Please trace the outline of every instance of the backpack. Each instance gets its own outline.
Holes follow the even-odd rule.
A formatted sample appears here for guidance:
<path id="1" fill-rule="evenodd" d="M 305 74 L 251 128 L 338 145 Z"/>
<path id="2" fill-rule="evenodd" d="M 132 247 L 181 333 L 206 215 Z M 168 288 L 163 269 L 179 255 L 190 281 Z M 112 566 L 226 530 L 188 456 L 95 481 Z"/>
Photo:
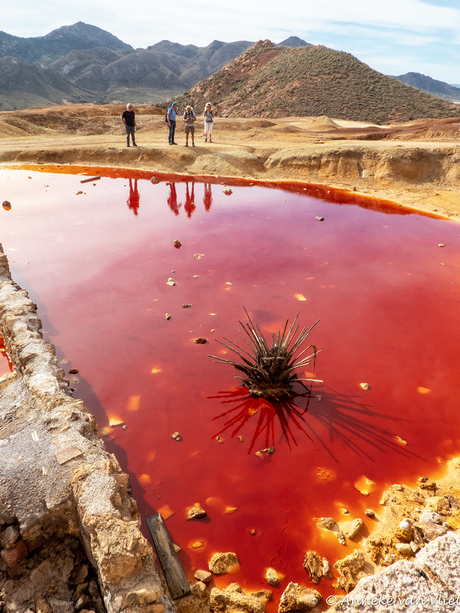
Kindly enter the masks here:
<path id="1" fill-rule="evenodd" d="M 165 118 L 165 122 L 168 123 L 168 114 L 166 111 Z"/>

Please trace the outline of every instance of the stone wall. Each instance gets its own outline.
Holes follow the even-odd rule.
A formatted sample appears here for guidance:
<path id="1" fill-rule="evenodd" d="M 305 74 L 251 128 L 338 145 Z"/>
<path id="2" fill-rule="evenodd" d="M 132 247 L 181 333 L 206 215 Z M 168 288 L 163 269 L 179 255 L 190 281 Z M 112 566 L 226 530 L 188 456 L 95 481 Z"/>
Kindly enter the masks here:
<path id="1" fill-rule="evenodd" d="M 115 457 L 107 452 L 103 443 L 97 436 L 94 418 L 86 410 L 82 402 L 72 398 L 62 370 L 58 366 L 53 344 L 43 341 L 36 305 L 29 299 L 27 292 L 12 281 L 7 259 L 0 245 L 0 329 L 15 372 L 0 379 L 0 514 L 1 570 L 11 576 L 20 575 L 22 565 L 51 540 L 78 538 L 96 574 L 106 609 L 111 613 L 126 611 L 144 613 L 175 613 L 175 606 L 165 591 L 154 565 L 155 555 L 151 546 L 140 531 L 140 517 L 135 502 L 129 495 L 128 475 L 123 473 Z M 11 533 L 14 529 L 16 537 L 14 541 L 3 539 L 2 535 Z"/>

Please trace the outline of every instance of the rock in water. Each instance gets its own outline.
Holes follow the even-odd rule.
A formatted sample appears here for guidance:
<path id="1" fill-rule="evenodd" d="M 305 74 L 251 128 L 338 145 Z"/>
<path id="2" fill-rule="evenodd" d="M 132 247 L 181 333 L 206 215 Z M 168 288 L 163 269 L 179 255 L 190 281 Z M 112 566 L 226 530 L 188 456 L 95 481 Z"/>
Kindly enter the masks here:
<path id="1" fill-rule="evenodd" d="M 217 553 L 213 556 L 209 562 L 209 570 L 213 573 L 217 575 L 232 573 L 236 572 L 239 569 L 240 565 L 238 558 L 236 554 L 232 552 L 226 553 Z"/>
<path id="2" fill-rule="evenodd" d="M 296 583 L 290 582 L 281 597 L 278 613 L 305 613 L 313 610 L 320 603 L 322 596 L 318 591 L 307 588 Z"/>
<path id="3" fill-rule="evenodd" d="M 307 551 L 304 558 L 303 566 L 310 576 L 313 583 L 317 584 L 320 580 L 323 575 L 323 560 L 316 552 L 312 551 Z"/>

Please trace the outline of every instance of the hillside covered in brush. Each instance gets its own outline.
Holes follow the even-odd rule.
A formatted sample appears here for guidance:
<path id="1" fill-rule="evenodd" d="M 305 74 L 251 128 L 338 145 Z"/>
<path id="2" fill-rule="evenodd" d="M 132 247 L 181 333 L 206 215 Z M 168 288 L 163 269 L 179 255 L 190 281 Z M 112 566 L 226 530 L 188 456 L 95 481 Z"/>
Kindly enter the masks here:
<path id="1" fill-rule="evenodd" d="M 326 115 L 334 118 L 377 123 L 402 122 L 422 118 L 446 118 L 458 115 L 458 107 L 450 103 L 415 89 L 393 78 L 377 72 L 348 53 L 340 52 L 321 46 L 310 46 L 295 48 L 277 46 L 267 40 L 257 43 L 214 74 L 177 98 L 181 108 L 190 103 L 200 114 L 208 100 L 212 103 L 218 115 L 229 117 L 256 117 L 275 118 L 291 116 L 317 116 Z"/>

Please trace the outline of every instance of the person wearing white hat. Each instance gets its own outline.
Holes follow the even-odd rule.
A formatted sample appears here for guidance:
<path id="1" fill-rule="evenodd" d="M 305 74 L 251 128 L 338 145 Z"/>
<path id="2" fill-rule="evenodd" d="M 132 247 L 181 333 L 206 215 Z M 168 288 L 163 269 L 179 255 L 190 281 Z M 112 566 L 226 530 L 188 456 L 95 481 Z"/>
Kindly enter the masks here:
<path id="1" fill-rule="evenodd" d="M 204 119 L 204 131 L 205 141 L 206 143 L 209 135 L 209 142 L 213 143 L 212 142 L 213 115 L 212 105 L 209 101 L 205 107 L 203 115 Z"/>

